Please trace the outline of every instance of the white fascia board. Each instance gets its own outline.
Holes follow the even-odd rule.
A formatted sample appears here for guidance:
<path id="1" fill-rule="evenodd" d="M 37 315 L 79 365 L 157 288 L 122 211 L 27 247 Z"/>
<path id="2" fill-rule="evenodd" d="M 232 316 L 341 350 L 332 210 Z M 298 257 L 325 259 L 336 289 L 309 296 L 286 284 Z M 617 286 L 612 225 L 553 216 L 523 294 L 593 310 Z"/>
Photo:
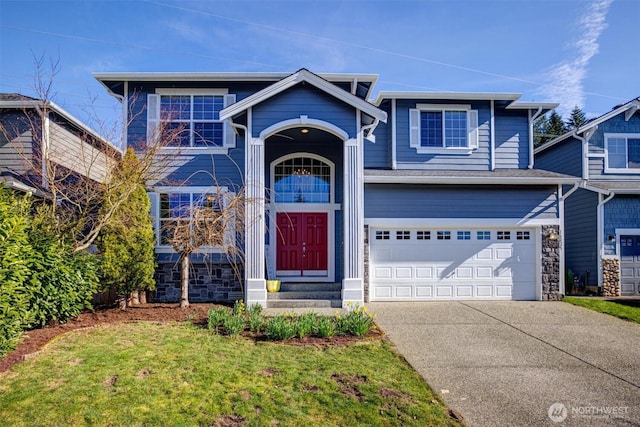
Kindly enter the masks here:
<path id="1" fill-rule="evenodd" d="M 536 109 L 540 108 L 544 110 L 552 110 L 556 108 L 561 104 L 555 103 L 539 102 L 541 103 L 533 102 L 513 102 L 505 108 L 507 109 L 523 109 L 527 110 Z"/>
<path id="2" fill-rule="evenodd" d="M 387 118 L 386 113 L 370 103 L 354 95 L 339 88 L 321 77 L 303 69 L 244 99 L 231 105 L 220 112 L 220 120 L 228 119 L 241 112 L 258 104 L 302 82 L 306 82 L 342 101 L 381 121 L 386 122 Z"/>
<path id="3" fill-rule="evenodd" d="M 577 134 L 583 134 L 587 131 L 612 118 L 627 111 L 627 110 L 632 109 L 640 108 L 640 100 L 635 99 L 589 122 L 580 128 L 572 130 L 548 142 L 535 150 L 535 154 L 536 154 L 545 150 Z"/>
<path id="4" fill-rule="evenodd" d="M 124 153 L 120 148 L 113 144 L 112 144 L 94 130 L 90 128 L 85 124 L 70 113 L 51 101 L 30 100 L 28 101 L 0 101 L 0 108 L 27 109 L 35 109 L 44 107 L 46 102 L 46 106 L 69 122 L 76 126 L 82 131 L 90 135 L 97 140 L 105 144 L 121 153 Z"/>
<path id="5" fill-rule="evenodd" d="M 102 82 L 103 81 L 280 81 L 293 73 L 287 72 L 108 72 L 106 73 L 93 73 L 93 77 Z M 323 73 L 316 74 L 329 81 L 336 82 L 349 82 L 356 78 L 359 82 L 370 82 L 374 85 L 378 78 L 377 74 L 324 73 Z"/>
<path id="6" fill-rule="evenodd" d="M 462 100 L 475 100 L 479 101 L 500 100 L 515 101 L 521 97 L 521 94 L 515 93 L 472 92 L 422 92 L 418 91 L 414 92 L 407 91 L 393 92 L 382 91 L 378 93 L 378 97 L 372 102 L 376 105 L 380 105 L 383 100 L 388 99 L 413 99 L 420 100 L 439 99 Z"/>
<path id="7" fill-rule="evenodd" d="M 482 185 L 488 184 L 517 185 L 541 185 L 574 184 L 581 182 L 581 178 L 567 178 L 519 177 L 457 177 L 453 176 L 447 177 L 421 176 L 382 176 L 368 175 L 364 177 L 364 183 L 389 184 L 449 184 Z"/>

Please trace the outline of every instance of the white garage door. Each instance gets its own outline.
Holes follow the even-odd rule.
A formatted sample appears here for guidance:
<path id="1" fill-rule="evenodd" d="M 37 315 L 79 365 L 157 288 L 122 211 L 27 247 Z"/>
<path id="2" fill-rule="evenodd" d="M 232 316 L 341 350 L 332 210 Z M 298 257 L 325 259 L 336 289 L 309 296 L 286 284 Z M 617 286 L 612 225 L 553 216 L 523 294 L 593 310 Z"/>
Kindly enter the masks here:
<path id="1" fill-rule="evenodd" d="M 474 299 L 497 300 L 536 300 L 536 248 L 535 233 L 533 229 L 464 229 L 442 228 L 435 229 L 397 228 L 372 228 L 370 238 L 370 297 L 372 301 L 411 300 L 470 300 Z"/>

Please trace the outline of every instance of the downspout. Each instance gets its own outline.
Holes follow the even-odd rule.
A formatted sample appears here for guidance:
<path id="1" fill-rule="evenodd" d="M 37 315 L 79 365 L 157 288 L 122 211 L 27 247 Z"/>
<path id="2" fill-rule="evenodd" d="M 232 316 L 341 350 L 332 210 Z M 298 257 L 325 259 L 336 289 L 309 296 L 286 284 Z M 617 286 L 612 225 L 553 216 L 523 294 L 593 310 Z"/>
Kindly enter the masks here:
<path id="1" fill-rule="evenodd" d="M 392 118 L 391 127 L 391 156 L 392 170 L 397 170 L 397 162 L 396 143 L 397 145 L 396 136 L 396 99 L 392 97 L 391 104 L 391 114 Z"/>
<path id="2" fill-rule="evenodd" d="M 532 116 L 531 111 L 533 110 L 528 110 L 529 116 L 529 160 L 528 169 L 533 169 L 534 165 L 534 127 L 535 123 L 543 117 L 542 111 L 543 111 L 542 107 L 538 107 L 538 109 Z"/>
<path id="3" fill-rule="evenodd" d="M 48 109 L 46 108 L 47 102 L 43 102 L 44 109 L 37 105 L 36 104 L 35 108 L 41 120 L 41 139 L 40 143 L 41 153 L 41 184 L 45 189 L 49 189 L 48 180 L 48 163 L 50 146 L 49 135 L 50 135 L 49 116 Z"/>
<path id="4" fill-rule="evenodd" d="M 572 136 L 581 141 L 582 143 L 582 178 L 586 180 L 588 177 L 589 164 L 587 153 L 588 148 L 588 144 L 587 139 L 579 135 L 577 129 L 572 132 Z"/>
<path id="5" fill-rule="evenodd" d="M 597 207 L 597 234 L 598 256 L 598 286 L 604 285 L 603 268 L 603 260 L 604 252 L 603 243 L 604 221 L 604 205 L 613 199 L 616 193 L 611 192 L 608 197 L 599 201 Z M 600 199 L 601 195 L 599 193 L 598 198 Z"/>
<path id="6" fill-rule="evenodd" d="M 354 95 L 356 95 L 357 90 L 358 80 L 357 78 L 354 78 L 352 82 L 351 90 L 351 94 Z"/>
<path id="7" fill-rule="evenodd" d="M 491 100 L 490 103 L 491 110 L 490 125 L 491 129 L 490 136 L 490 170 L 493 171 L 495 170 L 495 151 L 496 147 L 495 140 L 495 109 L 494 100 Z"/>

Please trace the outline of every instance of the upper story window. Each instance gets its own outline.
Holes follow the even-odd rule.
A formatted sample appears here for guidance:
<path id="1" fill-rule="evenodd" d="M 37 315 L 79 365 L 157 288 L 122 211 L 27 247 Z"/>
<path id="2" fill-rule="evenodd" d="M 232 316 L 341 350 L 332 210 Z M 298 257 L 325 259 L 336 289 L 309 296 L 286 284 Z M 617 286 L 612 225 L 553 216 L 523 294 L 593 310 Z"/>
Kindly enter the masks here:
<path id="1" fill-rule="evenodd" d="M 453 150 L 463 150 L 468 151 L 478 147 L 478 111 L 471 109 L 470 105 L 442 105 L 418 104 L 415 109 L 410 109 L 410 146 L 416 149 L 418 153 L 447 152 Z"/>
<path id="2" fill-rule="evenodd" d="M 226 90 L 190 90 L 158 89 L 155 94 L 148 94 L 147 115 L 147 135 L 148 141 L 157 141 L 167 148 L 196 149 L 208 149 L 214 152 L 226 152 L 226 148 L 235 147 L 235 135 L 230 126 L 219 119 L 219 114 L 222 109 L 235 102 L 235 95 L 226 93 Z"/>
<path id="3" fill-rule="evenodd" d="M 640 134 L 605 134 L 606 166 L 605 170 L 608 172 L 631 172 L 635 173 L 640 172 Z"/>

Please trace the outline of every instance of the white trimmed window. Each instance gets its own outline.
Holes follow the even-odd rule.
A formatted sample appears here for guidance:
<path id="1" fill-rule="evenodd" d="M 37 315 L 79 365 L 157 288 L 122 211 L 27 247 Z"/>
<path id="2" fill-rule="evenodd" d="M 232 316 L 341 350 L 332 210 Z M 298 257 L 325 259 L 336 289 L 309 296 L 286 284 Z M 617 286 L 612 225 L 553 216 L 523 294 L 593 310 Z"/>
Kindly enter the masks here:
<path id="1" fill-rule="evenodd" d="M 228 94 L 226 90 L 190 90 L 158 89 L 155 94 L 148 94 L 147 103 L 147 139 L 152 142 L 162 138 L 169 139 L 165 143 L 167 148 L 207 150 L 214 152 L 226 153 L 228 148 L 235 148 L 235 135 L 229 124 L 220 120 L 219 114 L 222 109 L 234 103 L 236 98 L 234 94 Z"/>
<path id="2" fill-rule="evenodd" d="M 444 105 L 418 104 L 415 109 L 410 109 L 409 113 L 410 129 L 410 146 L 416 149 L 418 153 L 431 153 L 446 150 L 463 150 L 467 151 L 478 148 L 478 110 L 472 110 L 470 105 Z"/>
<path id="3" fill-rule="evenodd" d="M 151 204 L 151 211 L 156 237 L 156 252 L 174 252 L 171 242 L 172 233 L 180 223 L 191 223 L 191 233 L 210 232 L 216 227 L 220 228 L 219 233 L 220 238 L 218 243 L 200 247 L 197 252 L 201 253 L 224 252 L 225 248 L 235 244 L 235 239 L 233 215 L 228 212 L 223 212 L 231 199 L 235 194 L 228 191 L 226 187 L 211 188 L 197 187 L 162 188 L 153 193 L 149 193 Z M 203 221 L 202 227 L 198 226 L 198 221 Z"/>
<path id="4" fill-rule="evenodd" d="M 605 134 L 606 172 L 631 172 L 635 173 L 640 172 L 640 134 Z"/>

